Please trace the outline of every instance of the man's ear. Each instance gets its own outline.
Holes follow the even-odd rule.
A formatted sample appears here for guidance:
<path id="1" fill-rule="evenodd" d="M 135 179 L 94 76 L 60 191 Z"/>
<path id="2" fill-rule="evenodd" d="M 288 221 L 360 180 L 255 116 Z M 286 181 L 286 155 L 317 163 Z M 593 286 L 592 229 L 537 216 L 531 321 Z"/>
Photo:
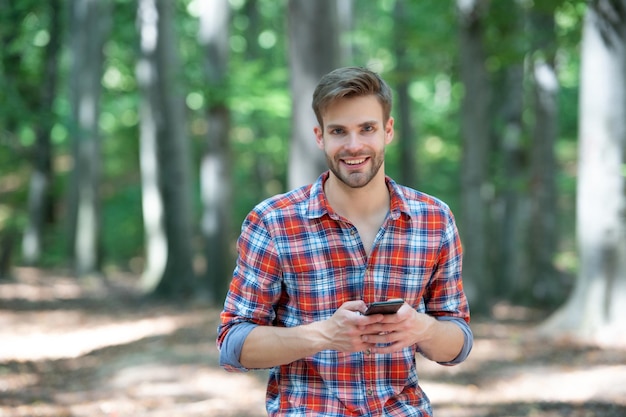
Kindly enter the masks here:
<path id="1" fill-rule="evenodd" d="M 394 121 L 393 117 L 390 117 L 387 121 L 386 125 L 385 126 L 385 144 L 390 144 L 394 137 Z"/>
<path id="2" fill-rule="evenodd" d="M 322 150 L 324 149 L 323 132 L 322 128 L 318 125 L 319 126 L 315 126 L 313 130 L 316 137 L 316 142 L 318 147 Z"/>

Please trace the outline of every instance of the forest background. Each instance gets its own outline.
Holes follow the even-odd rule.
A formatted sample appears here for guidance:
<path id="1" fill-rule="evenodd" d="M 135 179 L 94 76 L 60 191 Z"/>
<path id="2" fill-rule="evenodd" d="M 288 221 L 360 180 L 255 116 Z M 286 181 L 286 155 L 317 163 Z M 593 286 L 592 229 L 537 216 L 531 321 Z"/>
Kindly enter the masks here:
<path id="1" fill-rule="evenodd" d="M 420 360 L 420 381 L 441 416 L 623 416 L 625 411 L 626 322 L 620 309 L 626 300 L 626 0 L 67 0 L 0 0 L 0 416 L 264 416 L 264 374 L 234 375 L 220 370 L 214 340 L 220 306 L 233 270 L 237 233 L 247 212 L 262 199 L 314 180 L 326 166 L 314 144 L 311 93 L 320 76 L 338 66 L 367 66 L 381 73 L 394 89 L 395 140 L 387 149 L 386 170 L 394 179 L 445 200 L 455 213 L 464 246 L 464 284 L 470 299 L 475 345 L 468 362 L 448 369 Z"/>
<path id="2" fill-rule="evenodd" d="M 238 228 L 247 212 L 261 199 L 314 180 L 325 166 L 314 146 L 310 103 L 312 88 L 322 74 L 341 65 L 367 66 L 381 73 L 394 88 L 397 138 L 387 151 L 387 171 L 394 179 L 445 200 L 456 214 L 465 249 L 464 280 L 474 312 L 487 314 L 501 301 L 555 310 L 575 293 L 597 308 L 580 308 L 581 318 L 560 325 L 574 330 L 591 315 L 594 329 L 619 326 L 616 309 L 624 295 L 623 231 L 623 134 L 607 135 L 616 156 L 598 164 L 618 168 L 607 173 L 613 188 L 605 190 L 619 206 L 607 216 L 596 210 L 594 217 L 609 219 L 599 229 L 617 237 L 602 237 L 589 251 L 590 264 L 601 264 L 601 273 L 589 277 L 580 258 L 580 208 L 576 204 L 580 160 L 582 41 L 586 14 L 591 34 L 609 26 L 617 42 L 614 65 L 624 65 L 624 1 L 457 1 L 415 2 L 400 0 L 274 1 L 270 0 L 70 1 L 4 0 L 0 6 L 1 65 L 0 70 L 0 275 L 9 280 L 14 267 L 68 268 L 79 280 L 131 272 L 145 293 L 177 300 L 199 295 L 219 306 L 232 272 Z M 623 92 L 623 82 L 608 66 L 597 77 Z M 604 290 L 586 291 L 590 282 L 602 283 Z M 622 101 L 609 100 L 611 108 L 623 111 Z M 615 206 L 599 198 L 599 206 Z M 602 41 L 593 50 L 603 51 Z"/>

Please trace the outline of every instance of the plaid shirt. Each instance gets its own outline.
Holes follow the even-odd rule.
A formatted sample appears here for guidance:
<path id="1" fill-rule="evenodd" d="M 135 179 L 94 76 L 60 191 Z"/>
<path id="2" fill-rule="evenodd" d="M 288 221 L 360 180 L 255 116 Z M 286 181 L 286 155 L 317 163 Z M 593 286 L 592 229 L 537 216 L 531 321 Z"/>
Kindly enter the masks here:
<path id="1" fill-rule="evenodd" d="M 376 236 L 371 256 L 367 256 L 355 226 L 332 210 L 323 191 L 323 183 L 328 177 L 327 171 L 313 184 L 264 201 L 246 217 L 238 243 L 239 257 L 218 330 L 218 347 L 233 327 L 241 323 L 290 327 L 327 319 L 346 301 L 362 300 L 366 303 L 400 297 L 417 310 L 435 316 L 455 317 L 469 322 L 469 307 L 462 287 L 461 272 L 462 249 L 452 213 L 444 203 L 430 196 L 397 184 L 387 176 L 386 181 L 391 197 L 390 212 Z M 394 354 L 343 353 L 329 350 L 271 369 L 267 393 L 267 409 L 270 416 L 431 416 L 429 400 L 418 385 L 415 357 L 418 347 L 414 345 Z"/>

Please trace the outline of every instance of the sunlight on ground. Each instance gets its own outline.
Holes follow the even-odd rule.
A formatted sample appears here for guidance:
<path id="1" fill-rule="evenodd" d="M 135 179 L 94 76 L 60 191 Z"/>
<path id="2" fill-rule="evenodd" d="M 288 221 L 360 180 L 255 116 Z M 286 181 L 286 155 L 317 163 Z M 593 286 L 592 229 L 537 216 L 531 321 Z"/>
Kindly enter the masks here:
<path id="1" fill-rule="evenodd" d="M 531 335 L 528 329 L 515 331 L 505 334 L 497 327 L 491 332 L 499 337 L 478 337 L 475 342 L 474 349 L 467 361 L 454 367 L 443 367 L 418 356 L 418 367 L 421 377 L 420 384 L 434 404 L 487 404 L 521 402 L 570 402 L 574 403 L 594 401 L 626 405 L 626 363 L 610 365 L 587 363 L 580 358 L 570 363 L 548 364 L 544 363 L 536 364 L 531 351 L 522 343 L 511 343 L 511 340 L 523 340 Z M 463 376 L 466 372 L 486 375 L 471 384 L 466 383 Z M 558 357 L 558 350 L 553 352 Z"/>
<path id="2" fill-rule="evenodd" d="M 37 374 L 30 372 L 31 373 L 22 372 L 18 374 L 8 375 L 2 375 L 2 378 L 0 380 L 0 392 L 14 391 L 18 391 L 29 386 L 36 384 L 40 380 Z"/>
<path id="3" fill-rule="evenodd" d="M 502 376 L 486 381 L 479 386 L 474 384 L 469 385 L 439 382 L 435 379 L 422 380 L 421 385 L 434 404 L 444 404 L 455 403 L 460 404 L 526 402 L 585 402 L 592 401 L 607 402 L 626 405 L 626 365 L 619 366 L 600 366 L 582 370 L 570 370 L 559 368 L 547 368 L 536 369 L 528 368 L 525 373 L 512 375 L 508 378 Z"/>
<path id="4" fill-rule="evenodd" d="M 115 298 L 103 284 L 96 281 L 79 282 L 63 276 L 37 275 L 34 270 L 25 269 L 19 280 L 0 283 L 0 417 L 42 416 L 68 417 L 261 417 L 265 415 L 265 390 L 267 371 L 238 374 L 227 373 L 218 367 L 218 353 L 214 340 L 219 311 L 203 306 L 135 305 L 131 299 L 110 304 Z M 566 345 L 538 343 L 533 339 L 528 310 L 500 307 L 497 312 L 497 320 L 472 323 L 476 338 L 473 352 L 465 363 L 454 367 L 445 367 L 418 357 L 420 383 L 442 417 L 470 417 L 503 415 L 494 410 L 508 409 L 514 403 L 531 405 L 561 402 L 565 404 L 605 403 L 626 405 L 626 352 L 579 348 Z M 546 413 L 534 407 L 528 414 L 512 413 L 511 416 L 546 417 L 561 415 L 558 410 Z M 585 414 L 566 414 L 572 417 L 597 415 L 585 408 Z"/>
<path id="5" fill-rule="evenodd" d="M 29 360 L 33 361 L 49 359 L 75 358 L 101 348 L 129 343 L 148 337 L 169 334 L 183 326 L 191 323 L 190 318 L 180 317 L 165 317 L 161 318 L 146 319 L 120 323 L 96 326 L 71 331 L 54 329 L 52 324 L 41 330 L 24 334 L 15 334 L 15 330 L 6 329 L 0 330 L 0 361 L 12 359 L 20 361 Z M 2 318 L 0 314 L 0 323 Z"/>
<path id="6" fill-rule="evenodd" d="M 83 293 L 79 287 L 69 280 L 56 280 L 54 285 L 33 286 L 32 284 L 27 282 L 23 283 L 19 282 L 16 283 L 4 284 L 1 299 L 22 299 L 28 301 L 42 301 L 58 299 L 75 299 L 80 297 Z"/>
<path id="7" fill-rule="evenodd" d="M 79 280 L 65 276 L 44 276 L 41 272 L 34 268 L 16 268 L 19 279 L 14 281 L 2 282 L 2 290 L 0 293 L 0 300 L 14 300 L 18 299 L 32 302 L 41 301 L 64 300 L 77 299 L 89 295 L 104 294 L 106 290 L 101 280 L 94 278 L 86 278 Z"/>
<path id="8" fill-rule="evenodd" d="M 130 343 L 144 338 L 169 334 L 185 326 L 193 325 L 199 318 L 190 314 L 170 315 L 163 317 L 144 317 L 131 320 L 117 320 L 111 324 L 109 317 L 94 318 L 88 311 L 57 309 L 51 310 L 19 312 L 19 320 L 15 320 L 16 312 L 6 309 L 0 309 L 0 360 L 35 361 L 49 359 L 76 358 L 97 349 Z M 19 300 L 23 302 L 49 302 L 57 300 L 72 300 L 87 296 L 101 299 L 106 296 L 106 289 L 100 280 L 90 279 L 82 281 L 65 277 L 42 277 L 33 268 L 23 268 L 19 281 L 3 283 L 0 300 Z"/>
<path id="9" fill-rule="evenodd" d="M 218 354 L 214 341 L 217 312 L 206 308 L 150 305 L 131 307 L 126 304 L 108 304 L 109 299 L 114 300 L 107 287 L 97 280 L 79 281 L 67 277 L 43 275 L 32 269 L 23 268 L 18 280 L 0 283 L 0 416 L 104 417 L 193 417 L 197 416 L 256 417 L 265 415 L 265 380 L 261 374 L 229 374 L 215 366 Z M 76 379 L 63 380 L 73 373 Z"/>
<path id="10" fill-rule="evenodd" d="M 226 376 L 223 372 L 189 365 L 179 366 L 169 366 L 154 363 L 138 366 L 130 366 L 116 373 L 108 384 L 102 387 L 98 399 L 84 400 L 89 397 L 82 393 L 75 393 L 57 397 L 58 402 L 68 404 L 74 416 L 92 416 L 105 414 L 112 417 L 127 416 L 171 417 L 176 416 L 232 416 L 254 410 L 264 411 L 265 388 L 262 383 L 246 375 L 232 375 Z"/>

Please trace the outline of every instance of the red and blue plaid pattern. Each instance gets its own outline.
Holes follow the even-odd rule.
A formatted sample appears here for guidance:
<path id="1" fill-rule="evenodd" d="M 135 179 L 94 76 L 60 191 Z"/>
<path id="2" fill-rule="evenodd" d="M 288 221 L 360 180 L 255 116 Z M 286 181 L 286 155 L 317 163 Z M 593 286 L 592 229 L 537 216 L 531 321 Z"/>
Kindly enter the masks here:
<path id="1" fill-rule="evenodd" d="M 323 192 L 323 184 L 329 175 L 327 171 L 313 184 L 264 201 L 246 217 L 238 243 L 239 257 L 221 317 L 218 339 L 219 346 L 230 328 L 240 322 L 289 327 L 329 318 L 344 302 L 359 299 L 367 303 L 400 297 L 417 310 L 435 316 L 459 317 L 469 322 L 469 310 L 461 279 L 462 248 L 452 213 L 440 200 L 395 183 L 391 178 L 386 178 L 391 197 L 390 213 L 376 237 L 372 253 L 367 256 L 355 227 L 332 211 Z M 419 387 L 415 363 L 416 345 L 394 354 L 380 355 L 326 351 L 271 370 L 267 394 L 269 415 L 292 416 L 312 415 L 321 416 L 383 415 L 388 416 L 427 416 L 431 414 L 429 401 Z"/>

